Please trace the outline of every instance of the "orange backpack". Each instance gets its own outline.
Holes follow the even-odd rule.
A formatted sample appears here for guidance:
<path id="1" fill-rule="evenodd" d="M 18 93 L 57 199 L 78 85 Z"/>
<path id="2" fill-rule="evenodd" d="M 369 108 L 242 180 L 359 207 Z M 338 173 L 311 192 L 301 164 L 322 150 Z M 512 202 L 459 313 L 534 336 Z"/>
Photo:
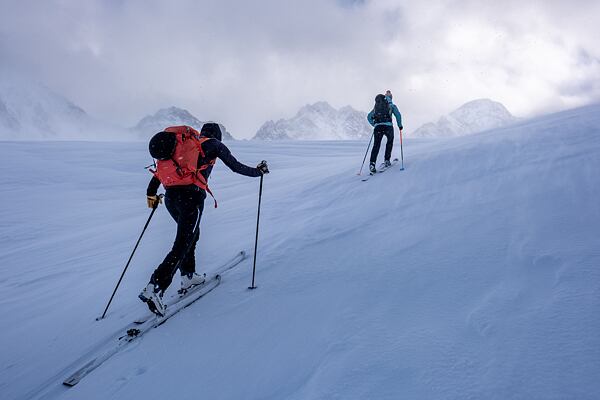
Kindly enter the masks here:
<path id="1" fill-rule="evenodd" d="M 166 188 L 178 186 L 195 185 L 205 190 L 214 198 L 206 179 L 200 172 L 216 164 L 216 159 L 211 159 L 206 163 L 198 167 L 197 163 L 200 156 L 205 157 L 201 144 L 210 139 L 206 137 L 202 137 L 196 130 L 188 126 L 173 126 L 165 129 L 164 131 L 174 134 L 176 138 L 176 144 L 174 153 L 170 159 L 156 161 L 156 170 L 149 170 L 162 184 Z M 215 208 L 218 206 L 215 198 Z"/>

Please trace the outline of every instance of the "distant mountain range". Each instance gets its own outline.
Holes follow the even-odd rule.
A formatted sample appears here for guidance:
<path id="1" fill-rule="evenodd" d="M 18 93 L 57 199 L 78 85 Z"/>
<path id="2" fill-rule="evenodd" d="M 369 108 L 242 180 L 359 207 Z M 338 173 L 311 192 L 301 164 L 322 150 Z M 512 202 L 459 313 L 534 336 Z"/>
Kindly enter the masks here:
<path id="1" fill-rule="evenodd" d="M 85 111 L 63 96 L 52 91 L 43 85 L 24 81 L 1 79 L 0 84 L 0 139 L 71 139 L 148 138 L 168 126 L 179 125 L 190 125 L 199 131 L 204 123 L 185 109 L 174 107 L 164 108 L 141 119 L 134 127 L 127 129 L 98 120 L 88 115 Z M 346 140 L 369 139 L 373 129 L 366 120 L 366 113 L 347 106 L 336 109 L 323 100 L 303 107 L 291 118 L 265 122 L 252 139 L 269 141 L 280 140 Z M 427 123 L 408 135 L 412 137 L 448 137 L 461 136 L 499 127 L 512 123 L 517 120 L 501 103 L 486 99 L 478 99 L 467 103 L 435 122 Z M 234 140 L 233 135 L 220 123 L 224 140 Z"/>
<path id="2" fill-rule="evenodd" d="M 141 119 L 135 127 L 131 128 L 139 137 L 147 138 L 169 126 L 186 125 L 190 126 L 199 131 L 200 131 L 205 122 L 199 120 L 189 112 L 187 110 L 175 107 L 168 107 L 170 108 L 159 109 L 155 114 L 147 116 Z M 224 125 L 219 124 L 223 136 L 223 140 L 234 140 L 233 136 L 227 131 Z M 213 121 L 205 121 L 209 122 Z"/>
<path id="3" fill-rule="evenodd" d="M 440 117 L 436 123 L 432 122 L 425 124 L 413 132 L 407 135 L 411 137 L 451 137 L 467 135 L 499 127 L 513 123 L 517 120 L 501 103 L 493 101 L 489 99 L 477 99 L 467 103 L 445 116 Z"/>
<path id="4" fill-rule="evenodd" d="M 281 119 L 276 122 L 268 121 L 260 127 L 253 139 L 270 141 L 277 140 L 339 140 L 368 139 L 372 132 L 372 128 L 367 121 L 365 112 L 358 111 L 349 106 L 342 107 L 338 111 L 326 102 L 322 101 L 301 108 L 293 118 L 287 119 Z"/>
<path id="5" fill-rule="evenodd" d="M 0 83 L 0 139 L 48 139 L 65 138 L 69 139 L 90 138 L 100 138 L 109 131 L 115 134 L 117 130 L 114 126 L 92 118 L 82 109 L 64 97 L 37 83 L 3 79 Z"/>
<path id="6" fill-rule="evenodd" d="M 54 92 L 43 85 L 17 79 L 1 79 L 0 84 L 0 139 L 8 140 L 13 139 L 98 139 L 149 138 L 154 134 L 169 126 L 178 125 L 189 125 L 200 131 L 204 123 L 186 110 L 175 107 L 171 107 L 158 110 L 155 114 L 146 116 L 133 127 L 128 129 L 104 122 L 90 116 L 81 108 L 63 96 Z M 223 134 L 223 140 L 234 140 L 232 136 L 223 125 L 219 125 Z"/>

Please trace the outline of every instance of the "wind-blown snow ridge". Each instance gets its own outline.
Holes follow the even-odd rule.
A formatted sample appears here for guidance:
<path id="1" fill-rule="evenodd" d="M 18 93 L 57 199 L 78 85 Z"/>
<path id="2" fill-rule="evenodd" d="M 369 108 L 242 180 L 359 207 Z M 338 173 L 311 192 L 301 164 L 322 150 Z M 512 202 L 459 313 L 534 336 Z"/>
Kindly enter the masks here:
<path id="1" fill-rule="evenodd" d="M 253 269 L 251 261 L 224 276 L 221 287 L 145 337 L 138 345 L 110 360 L 72 390 L 48 384 L 41 393 L 35 388 L 86 350 L 144 310 L 136 296 L 171 245 L 175 227 L 163 205 L 159 208 L 130 266 L 107 319 L 99 324 L 93 320 L 102 310 L 149 212 L 145 207 L 147 149 L 144 143 L 3 143 L 7 155 L 1 159 L 4 207 L 0 208 L 0 240 L 2 340 L 0 386 L 4 398 L 74 399 L 138 398 L 281 399 L 595 399 L 600 397 L 600 317 L 599 188 L 597 174 L 600 167 L 600 104 L 525 121 L 478 135 L 438 141 L 408 139 L 404 142 L 405 170 L 393 169 L 364 183 L 356 175 L 367 142 L 231 142 L 230 147 L 239 160 L 251 164 L 267 158 L 272 171 L 264 180 L 255 291 L 247 291 Z M 219 163 L 210 182 L 220 208 L 205 207 L 198 253 L 198 271 L 209 271 L 240 249 L 253 248 L 259 180 L 232 174 Z M 52 201 L 40 201 L 39 193 L 53 193 Z"/>

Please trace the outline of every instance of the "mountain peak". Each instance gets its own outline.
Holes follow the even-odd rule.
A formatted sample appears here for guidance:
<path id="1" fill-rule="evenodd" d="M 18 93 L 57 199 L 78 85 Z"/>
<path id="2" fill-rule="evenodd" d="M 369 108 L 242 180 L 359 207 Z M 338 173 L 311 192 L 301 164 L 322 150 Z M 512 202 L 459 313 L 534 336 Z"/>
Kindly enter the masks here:
<path id="1" fill-rule="evenodd" d="M 445 137 L 462 136 L 500 127 L 511 123 L 517 120 L 505 107 L 502 103 L 485 98 L 469 101 L 447 115 L 440 117 L 436 123 L 431 122 L 423 125 L 412 134 L 412 136 L 419 137 Z"/>
<path id="2" fill-rule="evenodd" d="M 0 137 L 13 138 L 59 138 L 90 137 L 103 132 L 104 125 L 91 117 L 80 107 L 73 103 L 65 97 L 53 91 L 44 85 L 39 83 L 18 79 L 8 79 L 4 76 L 0 81 Z"/>
<path id="3" fill-rule="evenodd" d="M 483 99 L 478 99 L 467 102 L 451 113 L 451 115 L 460 115 L 469 112 L 474 111 L 488 113 L 492 111 L 502 113 L 508 116 L 512 116 L 505 107 L 502 103 L 485 98 L 481 98 Z"/>
<path id="4" fill-rule="evenodd" d="M 346 106 L 337 110 L 325 101 L 319 101 L 312 104 L 308 104 L 302 107 L 292 119 L 281 119 L 276 122 L 268 121 L 262 125 L 253 139 L 268 140 L 294 139 L 305 140 L 347 140 L 368 138 L 373 130 L 366 120 L 366 113 L 354 110 L 351 106 Z"/>
<path id="5" fill-rule="evenodd" d="M 337 111 L 327 102 L 325 101 L 320 101 L 312 104 L 308 104 L 303 107 L 299 110 L 298 114 L 317 113 L 333 113 Z"/>
<path id="6" fill-rule="evenodd" d="M 459 108 L 471 107 L 484 106 L 494 106 L 499 105 L 503 107 L 504 106 L 500 103 L 492 100 L 488 98 L 478 98 L 480 99 L 475 99 L 467 102 L 465 103 L 461 106 Z"/>
<path id="7" fill-rule="evenodd" d="M 171 107 L 159 109 L 154 115 L 156 116 L 169 115 L 179 115 L 184 116 L 190 118 L 195 118 L 188 110 L 184 109 L 174 106 L 169 106 Z"/>
<path id="8" fill-rule="evenodd" d="M 136 126 L 132 128 L 135 131 L 142 137 L 146 138 L 164 129 L 169 126 L 186 125 L 190 126 L 199 131 L 206 122 L 213 122 L 211 121 L 201 121 L 185 109 L 173 106 L 160 109 L 152 115 L 149 115 L 141 119 Z M 231 134 L 227 131 L 224 125 L 219 124 L 223 135 L 223 140 L 232 140 L 234 139 Z"/>

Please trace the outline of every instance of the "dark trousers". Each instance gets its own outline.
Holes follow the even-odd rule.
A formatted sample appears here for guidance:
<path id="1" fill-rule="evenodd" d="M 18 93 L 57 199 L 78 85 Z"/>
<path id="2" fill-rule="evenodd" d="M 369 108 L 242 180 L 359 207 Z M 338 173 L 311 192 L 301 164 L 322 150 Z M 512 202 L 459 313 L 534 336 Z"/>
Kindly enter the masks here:
<path id="1" fill-rule="evenodd" d="M 170 188 L 166 190 L 165 197 L 165 205 L 168 211 L 177 224 L 177 231 L 175 240 L 172 248 L 163 261 L 156 269 L 152 275 L 150 282 L 157 284 L 162 291 L 166 290 L 171 283 L 174 276 L 178 268 L 184 274 L 195 272 L 195 249 L 199 236 L 199 228 L 196 232 L 194 230 L 201 217 L 203 211 L 204 201 L 206 194 L 204 190 L 196 190 L 196 187 L 189 187 L 185 188 Z"/>
<path id="2" fill-rule="evenodd" d="M 385 151 L 384 160 L 390 160 L 393 146 L 394 134 L 393 126 L 379 125 L 374 128 L 374 142 L 371 154 L 370 161 L 371 163 L 375 163 L 378 155 L 383 137 L 385 136 L 387 140 L 386 145 Z"/>

